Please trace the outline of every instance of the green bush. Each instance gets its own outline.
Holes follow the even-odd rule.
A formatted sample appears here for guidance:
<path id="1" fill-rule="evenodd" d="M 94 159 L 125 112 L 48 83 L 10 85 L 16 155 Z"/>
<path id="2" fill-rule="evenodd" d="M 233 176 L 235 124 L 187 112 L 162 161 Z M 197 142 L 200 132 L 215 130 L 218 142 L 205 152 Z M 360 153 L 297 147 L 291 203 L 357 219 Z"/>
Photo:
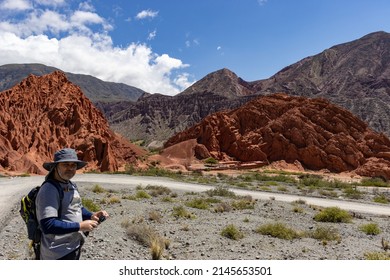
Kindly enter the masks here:
<path id="1" fill-rule="evenodd" d="M 308 235 L 312 238 L 323 241 L 333 241 L 331 240 L 341 241 L 341 238 L 337 229 L 332 227 L 326 227 L 318 226 L 314 231 L 309 233 Z"/>
<path id="2" fill-rule="evenodd" d="M 318 213 L 314 216 L 314 220 L 320 222 L 345 223 L 347 223 L 352 220 L 352 216 L 347 211 L 343 210 L 338 207 L 329 207 L 324 209 Z"/>
<path id="3" fill-rule="evenodd" d="M 365 178 L 361 180 L 360 184 L 364 186 L 368 186 L 385 187 L 389 187 L 389 185 L 386 181 L 381 178 L 376 177 L 374 178 Z"/>
<path id="4" fill-rule="evenodd" d="M 381 230 L 380 229 L 376 223 L 370 223 L 362 225 L 359 228 L 360 230 L 368 235 L 376 235 L 380 234 Z"/>
<path id="5" fill-rule="evenodd" d="M 243 198 L 236 200 L 234 200 L 231 204 L 232 207 L 236 210 L 250 209 L 254 209 L 255 205 L 255 201 L 250 197 L 243 197 Z"/>
<path id="6" fill-rule="evenodd" d="M 218 160 L 212 157 L 210 157 L 206 159 L 203 161 L 207 164 L 218 164 Z"/>
<path id="7" fill-rule="evenodd" d="M 172 215 L 177 218 L 181 218 L 192 219 L 196 218 L 196 216 L 189 212 L 182 206 L 178 206 L 173 208 L 173 212 Z"/>
<path id="8" fill-rule="evenodd" d="M 388 253 L 380 252 L 368 252 L 364 254 L 365 260 L 390 260 L 390 255 Z"/>
<path id="9" fill-rule="evenodd" d="M 150 199 L 151 197 L 146 191 L 142 190 L 138 190 L 135 195 L 136 198 L 139 199 Z"/>
<path id="10" fill-rule="evenodd" d="M 236 240 L 241 239 L 244 237 L 244 234 L 239 230 L 232 224 L 231 224 L 227 226 L 222 230 L 221 235 L 230 239 Z"/>
<path id="11" fill-rule="evenodd" d="M 218 186 L 213 189 L 208 190 L 207 189 L 206 194 L 212 197 L 213 196 L 230 197 L 234 197 L 237 195 L 232 191 L 231 191 L 227 188 L 222 186 Z"/>
<path id="12" fill-rule="evenodd" d="M 187 206 L 193 208 L 202 209 L 204 210 L 209 208 L 209 202 L 202 198 L 196 198 L 192 200 L 185 203 L 186 205 Z"/>
<path id="13" fill-rule="evenodd" d="M 96 212 L 100 210 L 101 210 L 100 206 L 94 203 L 93 200 L 85 198 L 82 198 L 82 205 L 87 209 L 92 212 Z"/>
<path id="14" fill-rule="evenodd" d="M 389 199 L 384 195 L 383 194 L 379 195 L 376 195 L 378 196 L 374 197 L 373 201 L 378 203 L 387 204 L 389 203 Z"/>
<path id="15" fill-rule="evenodd" d="M 351 187 L 346 187 L 348 188 L 344 188 L 343 192 L 344 192 L 345 197 L 353 199 L 360 199 L 362 196 L 362 192 L 355 188 Z"/>
<path id="16" fill-rule="evenodd" d="M 263 225 L 258 227 L 255 231 L 263 235 L 268 235 L 277 238 L 283 239 L 290 240 L 302 237 L 302 233 L 299 232 L 293 229 L 288 227 L 282 223 L 278 222 L 276 223 L 271 223 Z"/>

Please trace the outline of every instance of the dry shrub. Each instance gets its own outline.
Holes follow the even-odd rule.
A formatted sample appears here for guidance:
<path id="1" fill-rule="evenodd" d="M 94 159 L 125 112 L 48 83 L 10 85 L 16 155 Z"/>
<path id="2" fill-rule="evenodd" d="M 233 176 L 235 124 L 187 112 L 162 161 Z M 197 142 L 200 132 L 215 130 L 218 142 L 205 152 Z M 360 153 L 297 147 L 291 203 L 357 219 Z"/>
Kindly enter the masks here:
<path id="1" fill-rule="evenodd" d="M 232 210 L 232 206 L 229 203 L 223 202 L 215 206 L 214 211 L 218 213 L 229 212 Z"/>
<path id="2" fill-rule="evenodd" d="M 154 229 L 143 223 L 139 224 L 126 224 L 126 234 L 131 238 L 137 241 L 141 244 L 150 248 L 152 257 L 153 260 L 161 259 L 164 249 L 169 248 L 170 241 L 160 236 Z"/>
<path id="3" fill-rule="evenodd" d="M 161 223 L 162 217 L 161 213 L 157 211 L 152 211 L 150 212 L 149 213 L 149 220 L 159 222 L 157 223 Z"/>

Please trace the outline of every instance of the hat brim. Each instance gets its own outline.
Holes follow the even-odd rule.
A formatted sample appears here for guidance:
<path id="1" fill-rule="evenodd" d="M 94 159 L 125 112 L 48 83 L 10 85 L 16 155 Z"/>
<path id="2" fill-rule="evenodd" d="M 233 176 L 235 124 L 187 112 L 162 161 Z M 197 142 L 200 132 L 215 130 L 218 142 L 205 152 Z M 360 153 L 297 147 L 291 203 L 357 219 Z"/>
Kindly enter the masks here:
<path id="1" fill-rule="evenodd" d="M 43 167 L 48 171 L 51 171 L 58 163 L 65 162 L 73 162 L 77 164 L 77 170 L 82 168 L 86 166 L 87 164 L 87 162 L 78 160 L 59 160 L 61 161 L 53 162 L 47 162 L 43 163 Z"/>

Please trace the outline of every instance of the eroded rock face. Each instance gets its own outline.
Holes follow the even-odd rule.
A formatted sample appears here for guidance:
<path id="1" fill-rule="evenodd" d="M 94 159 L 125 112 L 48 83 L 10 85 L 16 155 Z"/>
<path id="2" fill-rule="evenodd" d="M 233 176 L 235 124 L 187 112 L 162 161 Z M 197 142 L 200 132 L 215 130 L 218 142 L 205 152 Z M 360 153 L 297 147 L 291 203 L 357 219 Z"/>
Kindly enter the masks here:
<path id="1" fill-rule="evenodd" d="M 389 168 L 390 164 L 390 141 L 384 134 L 379 134 L 368 128 L 367 124 L 356 117 L 350 112 L 335 105 L 324 99 L 310 99 L 302 97 L 295 97 L 282 94 L 277 94 L 264 97 L 260 97 L 235 110 L 216 113 L 207 117 L 197 125 L 174 136 L 166 143 L 166 147 L 191 139 L 196 139 L 197 143 L 204 146 L 212 156 L 220 160 L 257 161 L 273 162 L 283 160 L 289 163 L 299 162 L 304 167 L 311 170 L 327 169 L 332 172 L 341 172 L 354 170 L 364 176 L 380 176 L 390 178 Z"/>
<path id="2" fill-rule="evenodd" d="M 127 162 L 136 163 L 138 155 L 146 153 L 120 137 L 110 130 L 107 122 L 100 111 L 95 108 L 89 100 L 83 94 L 79 87 L 71 83 L 63 72 L 57 71 L 41 77 L 31 75 L 19 84 L 10 89 L 0 93 L 0 105 L 2 109 L 0 116 L 0 168 L 5 170 L 34 173 L 47 173 L 42 167 L 43 162 L 52 160 L 54 152 L 65 147 L 72 147 L 78 151 L 79 158 L 88 162 L 88 168 L 103 171 L 115 171 Z"/>

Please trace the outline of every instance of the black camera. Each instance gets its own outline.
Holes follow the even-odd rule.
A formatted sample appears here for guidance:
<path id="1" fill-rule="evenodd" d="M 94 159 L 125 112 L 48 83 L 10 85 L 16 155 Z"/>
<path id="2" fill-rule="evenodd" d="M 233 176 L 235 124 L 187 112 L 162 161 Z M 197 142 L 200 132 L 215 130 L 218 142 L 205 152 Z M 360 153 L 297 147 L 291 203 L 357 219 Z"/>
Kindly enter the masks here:
<path id="1" fill-rule="evenodd" d="M 105 221 L 106 219 L 107 218 L 103 215 L 99 217 L 99 221 L 98 222 L 99 224 Z"/>

